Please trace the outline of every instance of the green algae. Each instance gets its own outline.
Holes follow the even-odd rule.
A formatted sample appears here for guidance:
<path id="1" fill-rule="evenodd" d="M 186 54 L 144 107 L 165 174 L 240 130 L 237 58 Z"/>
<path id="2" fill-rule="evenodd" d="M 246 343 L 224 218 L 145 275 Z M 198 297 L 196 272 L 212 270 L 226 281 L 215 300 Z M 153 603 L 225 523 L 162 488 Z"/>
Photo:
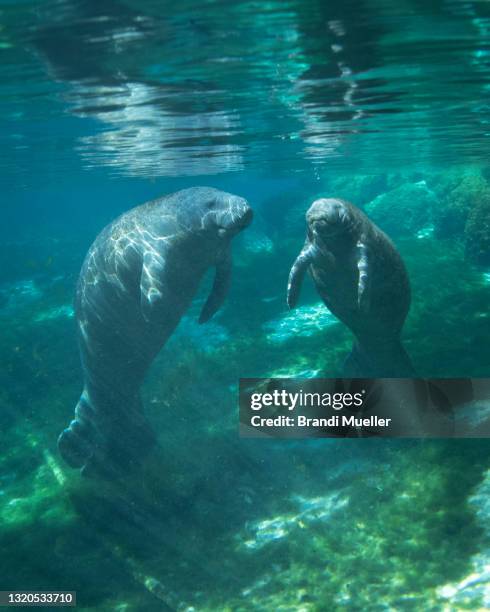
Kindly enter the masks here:
<path id="1" fill-rule="evenodd" d="M 488 188 L 469 213 L 465 228 L 465 251 L 466 259 L 481 265 L 490 266 L 490 188 Z"/>
<path id="2" fill-rule="evenodd" d="M 481 476 L 481 465 L 486 461 L 484 449 L 477 450 L 464 443 L 471 456 L 464 460 L 446 455 L 451 447 L 442 442 L 417 446 L 404 452 L 393 451 L 388 466 L 345 484 L 339 494 L 345 503 L 332 507 L 325 503 L 326 512 L 323 520 L 308 515 L 298 516 L 295 529 L 280 515 L 274 519 L 288 526 L 287 534 L 277 536 L 261 547 L 248 546 L 249 551 L 240 564 L 244 573 L 262 568 L 255 582 L 250 581 L 242 593 L 242 597 L 214 604 L 223 610 L 307 610 L 378 609 L 439 610 L 444 604 L 444 599 L 438 595 L 437 588 L 449 579 L 463 576 L 468 569 L 470 555 L 479 548 L 482 532 L 467 504 L 466 496 Z M 459 486 L 454 488 L 454 478 L 458 478 Z M 246 547 L 248 542 L 244 534 L 243 541 Z"/>
<path id="3" fill-rule="evenodd" d="M 481 198 L 486 196 L 489 187 L 484 177 L 477 171 L 472 172 L 452 173 L 434 178 L 434 189 L 440 198 L 440 205 L 435 211 L 435 218 L 436 234 L 440 237 L 448 237 L 461 235 L 464 230 L 470 211 L 477 205 Z"/>
<path id="4" fill-rule="evenodd" d="M 393 236 L 414 236 L 418 232 L 432 223 L 432 211 L 436 208 L 438 203 L 435 195 L 427 186 L 425 180 L 417 183 L 406 183 L 393 190 L 378 196 L 364 207 L 366 212 L 382 230 Z"/>
<path id="5" fill-rule="evenodd" d="M 327 184 L 329 191 L 336 194 L 336 197 L 354 202 L 359 206 L 363 206 L 380 195 L 392 189 L 396 186 L 396 178 L 385 174 L 363 176 L 365 175 L 351 177 L 339 177 Z"/>

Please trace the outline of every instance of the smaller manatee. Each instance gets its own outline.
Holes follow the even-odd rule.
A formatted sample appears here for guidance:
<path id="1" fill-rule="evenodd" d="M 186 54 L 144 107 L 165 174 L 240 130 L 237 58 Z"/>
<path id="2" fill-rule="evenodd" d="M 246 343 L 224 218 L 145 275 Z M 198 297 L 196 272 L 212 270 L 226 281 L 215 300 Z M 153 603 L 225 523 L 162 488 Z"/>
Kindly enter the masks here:
<path id="1" fill-rule="evenodd" d="M 320 296 L 330 311 L 350 329 L 356 338 L 352 351 L 345 364 L 345 375 L 353 377 L 395 377 L 414 376 L 415 372 L 410 360 L 401 343 L 400 334 L 410 306 L 411 296 L 409 280 L 403 261 L 390 239 L 360 210 L 352 204 L 343 200 L 322 198 L 314 202 L 306 213 L 307 233 L 305 244 L 290 271 L 286 301 L 291 309 L 297 304 L 303 277 L 309 271 Z"/>

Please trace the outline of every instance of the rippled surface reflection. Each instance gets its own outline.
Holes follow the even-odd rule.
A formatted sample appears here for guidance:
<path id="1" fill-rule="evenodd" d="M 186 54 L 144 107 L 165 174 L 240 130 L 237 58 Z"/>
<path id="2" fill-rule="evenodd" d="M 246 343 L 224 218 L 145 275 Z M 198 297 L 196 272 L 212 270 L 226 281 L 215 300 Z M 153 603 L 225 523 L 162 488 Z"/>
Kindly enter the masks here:
<path id="1" fill-rule="evenodd" d="M 21 183 L 34 173 L 45 174 L 67 162 L 65 151 L 71 149 L 87 168 L 106 164 L 117 174 L 147 176 L 213 174 L 266 164 L 276 172 L 299 172 L 315 163 L 350 170 L 377 171 L 381 165 L 478 163 L 486 157 L 489 115 L 490 6 L 487 2 L 450 0 L 391 2 L 387 0 L 326 3 L 322 0 L 220 1 L 184 0 L 171 6 L 156 0 L 67 0 L 44 2 L 6 0 L 0 3 L 0 19 L 2 142 L 0 161 Z M 32 152 L 44 151 L 33 163 Z"/>

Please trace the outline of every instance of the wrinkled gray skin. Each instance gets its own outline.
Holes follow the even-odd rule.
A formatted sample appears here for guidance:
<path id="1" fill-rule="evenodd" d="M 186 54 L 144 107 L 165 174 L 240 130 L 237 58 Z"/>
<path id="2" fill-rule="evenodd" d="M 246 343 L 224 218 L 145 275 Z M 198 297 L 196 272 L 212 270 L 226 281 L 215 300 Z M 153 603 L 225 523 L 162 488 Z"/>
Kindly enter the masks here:
<path id="1" fill-rule="evenodd" d="M 75 305 L 84 378 L 84 389 L 75 410 L 75 418 L 59 437 L 58 444 L 61 454 L 69 465 L 82 468 L 85 473 L 111 474 L 123 472 L 140 461 L 155 442 L 154 435 L 144 416 L 139 392 L 148 368 L 177 325 L 190 304 L 206 271 L 213 266 L 216 270 L 214 284 L 200 315 L 200 324 L 208 321 L 224 302 L 230 282 L 232 238 L 251 222 L 252 210 L 244 199 L 212 188 L 196 187 L 174 193 L 128 211 L 105 228 L 98 236 L 88 252 L 79 277 Z"/>
<path id="2" fill-rule="evenodd" d="M 313 203 L 306 215 L 307 225 L 307 237 L 304 247 L 292 267 L 289 278 L 287 299 L 290 309 L 296 305 L 305 273 L 309 270 L 319 294 L 331 312 L 351 330 L 356 338 L 352 352 L 345 363 L 345 377 L 407 377 L 415 374 L 412 364 L 400 341 L 401 330 L 410 307 L 411 296 L 408 276 L 403 261 L 390 239 L 360 210 L 348 202 L 337 199 L 319 199 Z"/>

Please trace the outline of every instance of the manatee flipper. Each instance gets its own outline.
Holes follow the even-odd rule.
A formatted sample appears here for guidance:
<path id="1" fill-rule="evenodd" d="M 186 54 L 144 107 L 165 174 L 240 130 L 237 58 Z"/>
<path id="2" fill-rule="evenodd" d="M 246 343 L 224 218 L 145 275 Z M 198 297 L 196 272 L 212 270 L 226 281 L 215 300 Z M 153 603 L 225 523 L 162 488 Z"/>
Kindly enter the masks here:
<path id="1" fill-rule="evenodd" d="M 58 447 L 61 455 L 67 464 L 71 467 L 77 468 L 82 467 L 85 463 L 93 454 L 93 444 L 89 436 L 87 436 L 83 426 L 78 420 L 72 420 L 67 428 L 63 430 L 58 439 Z"/>
<path id="2" fill-rule="evenodd" d="M 368 247 L 366 245 L 363 239 L 362 239 L 357 242 L 357 249 L 358 255 L 357 266 L 359 275 L 358 278 L 358 307 L 361 312 L 368 312 L 369 308 L 370 296 L 369 255 Z"/>
<path id="3" fill-rule="evenodd" d="M 58 439 L 58 446 L 60 453 L 67 464 L 73 467 L 82 467 L 93 456 L 95 449 L 100 443 L 101 438 L 97 429 L 94 425 L 94 414 L 86 391 L 84 390 L 75 409 L 75 418 L 70 423 L 68 427 L 63 430 Z"/>
<path id="4" fill-rule="evenodd" d="M 158 303 L 167 303 L 169 296 L 165 292 L 164 287 L 168 286 L 165 280 L 165 262 L 164 257 L 153 251 L 146 251 L 143 257 L 140 284 L 140 295 L 141 313 L 145 321 L 150 321 Z"/>
<path id="5" fill-rule="evenodd" d="M 383 377 L 390 378 L 410 378 L 416 376 L 416 371 L 410 359 L 401 342 L 397 337 L 388 341 L 381 339 L 377 341 L 372 340 L 360 342 L 356 340 L 353 345 L 351 352 L 347 357 L 344 363 L 343 372 L 343 376 L 351 378 Z"/>
<path id="6" fill-rule="evenodd" d="M 309 266 L 313 260 L 315 252 L 315 247 L 309 243 L 305 244 L 305 245 L 295 261 L 290 271 L 288 282 L 287 295 L 287 303 L 290 310 L 296 306 L 299 296 L 303 279 Z"/>
<path id="7" fill-rule="evenodd" d="M 368 357 L 357 342 L 354 342 L 351 351 L 344 361 L 342 375 L 347 378 L 361 378 L 374 377 L 375 375 Z"/>
<path id="8" fill-rule="evenodd" d="M 417 373 L 411 360 L 400 339 L 398 338 L 390 344 L 383 356 L 382 367 L 383 365 L 383 371 L 388 371 L 387 377 L 404 377 L 409 378 L 416 377 Z"/>
<path id="9" fill-rule="evenodd" d="M 140 397 L 129 400 L 123 397 L 115 399 L 118 403 L 118 416 L 115 420 L 111 415 L 115 411 L 108 399 L 103 403 L 109 416 L 93 410 L 88 395 L 84 390 L 75 409 L 75 418 L 58 438 L 58 448 L 62 457 L 70 467 L 82 468 L 82 474 L 86 476 L 103 476 L 107 477 L 120 475 L 130 471 L 131 467 L 140 464 L 157 443 L 155 435 L 143 413 Z"/>
<path id="10" fill-rule="evenodd" d="M 228 293 L 231 281 L 232 260 L 230 248 L 216 265 L 215 275 L 213 285 L 210 293 L 201 311 L 199 318 L 199 324 L 206 323 L 219 309 L 222 305 Z"/>

